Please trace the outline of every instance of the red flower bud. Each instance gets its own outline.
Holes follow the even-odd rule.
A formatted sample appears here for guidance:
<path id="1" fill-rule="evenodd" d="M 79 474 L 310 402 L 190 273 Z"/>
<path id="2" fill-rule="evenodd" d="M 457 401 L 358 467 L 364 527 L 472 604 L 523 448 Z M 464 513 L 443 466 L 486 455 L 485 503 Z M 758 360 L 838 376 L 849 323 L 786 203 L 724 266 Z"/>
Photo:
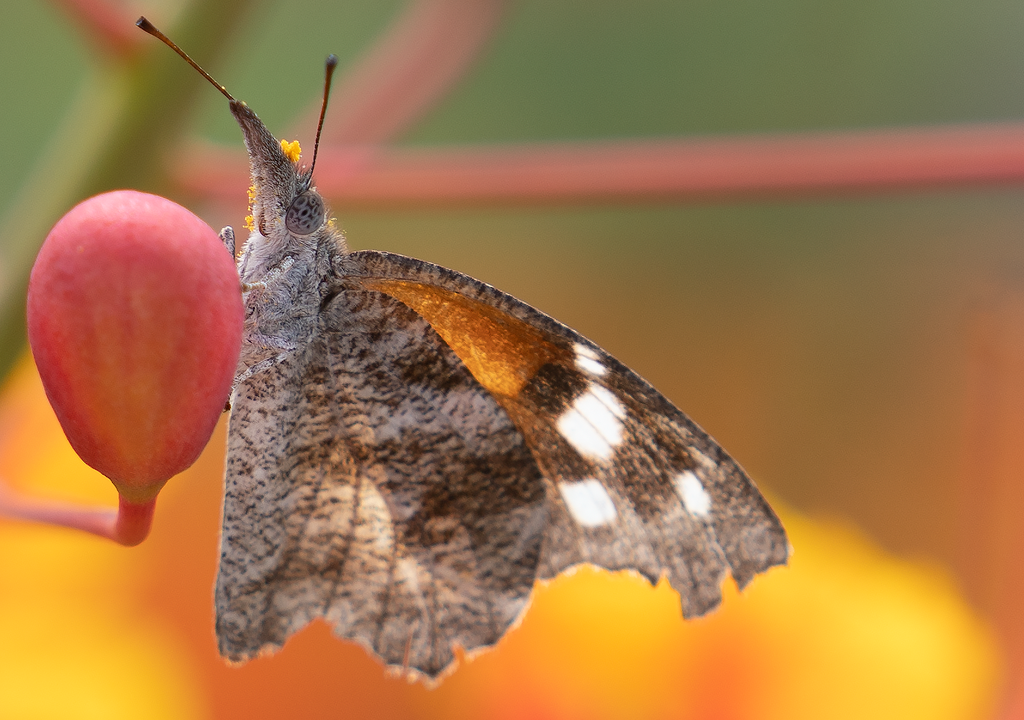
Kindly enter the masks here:
<path id="1" fill-rule="evenodd" d="M 212 229 L 188 210 L 164 198 L 133 191 L 117 191 L 93 197 L 76 206 L 53 227 L 40 251 L 30 278 L 27 309 L 29 341 L 48 397 L 70 443 L 85 462 L 111 479 L 124 499 L 137 504 L 151 501 L 169 478 L 191 465 L 205 446 L 226 403 L 241 347 L 243 312 L 239 282 L 233 259 Z"/>

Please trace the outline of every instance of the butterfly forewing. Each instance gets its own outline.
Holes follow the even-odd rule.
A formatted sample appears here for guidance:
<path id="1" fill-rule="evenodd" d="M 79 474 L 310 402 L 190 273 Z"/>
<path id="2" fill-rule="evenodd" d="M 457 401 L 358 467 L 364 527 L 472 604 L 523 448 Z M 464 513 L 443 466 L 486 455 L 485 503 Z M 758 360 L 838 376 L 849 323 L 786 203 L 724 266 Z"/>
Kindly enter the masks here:
<path id="1" fill-rule="evenodd" d="M 341 280 L 333 288 L 320 313 L 320 332 L 293 358 L 247 380 L 236 392 L 230 435 L 222 562 L 217 594 L 218 628 L 224 654 L 238 660 L 278 646 L 313 617 L 324 616 L 342 636 L 361 641 L 391 665 L 407 665 L 433 677 L 451 663 L 453 645 L 472 648 L 493 644 L 522 611 L 535 578 L 547 512 L 543 479 L 521 435 L 505 413 L 425 321 L 398 300 Z"/>
<path id="2" fill-rule="evenodd" d="M 446 268 L 387 253 L 363 252 L 348 256 L 350 272 L 365 277 L 366 285 L 385 290 L 419 310 L 454 348 L 509 415 L 524 438 L 544 476 L 549 505 L 548 526 L 538 577 L 549 577 L 581 561 L 613 569 L 632 568 L 654 581 L 664 572 L 680 595 L 686 616 L 702 615 L 720 602 L 720 581 L 728 570 L 741 588 L 756 574 L 786 561 L 788 545 L 782 525 L 747 475 L 707 434 L 636 374 L 574 331 L 507 294 Z M 451 294 L 447 303 L 420 303 L 416 295 L 438 297 L 442 291 Z M 516 374 L 514 383 L 494 378 L 504 374 Z M 515 347 L 515 362 L 505 357 L 509 345 Z M 485 329 L 479 318 L 494 318 Z M 468 327 L 475 332 L 459 336 Z"/>

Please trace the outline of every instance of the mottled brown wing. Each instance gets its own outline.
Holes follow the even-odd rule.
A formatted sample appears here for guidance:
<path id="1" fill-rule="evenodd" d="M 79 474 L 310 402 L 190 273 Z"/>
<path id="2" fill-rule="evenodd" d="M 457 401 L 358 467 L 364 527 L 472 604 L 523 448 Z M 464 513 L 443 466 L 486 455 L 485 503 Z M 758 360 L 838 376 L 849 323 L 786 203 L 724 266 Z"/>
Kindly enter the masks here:
<path id="1" fill-rule="evenodd" d="M 785 562 L 788 547 L 780 523 L 745 474 L 711 439 L 641 379 L 577 334 L 522 303 L 466 276 L 426 263 L 385 253 L 361 252 L 345 256 L 324 297 L 318 332 L 307 346 L 238 386 L 231 415 L 221 565 L 216 594 L 218 636 L 223 655 L 240 660 L 277 647 L 314 617 L 325 617 L 341 636 L 362 642 L 391 665 L 412 667 L 434 677 L 451 663 L 453 643 L 468 649 L 494 644 L 521 613 L 535 580 L 584 561 L 612 569 L 633 568 L 654 581 L 664 573 L 680 593 L 686 616 L 701 614 L 719 603 L 721 579 L 729 570 L 741 586 L 767 567 Z"/>

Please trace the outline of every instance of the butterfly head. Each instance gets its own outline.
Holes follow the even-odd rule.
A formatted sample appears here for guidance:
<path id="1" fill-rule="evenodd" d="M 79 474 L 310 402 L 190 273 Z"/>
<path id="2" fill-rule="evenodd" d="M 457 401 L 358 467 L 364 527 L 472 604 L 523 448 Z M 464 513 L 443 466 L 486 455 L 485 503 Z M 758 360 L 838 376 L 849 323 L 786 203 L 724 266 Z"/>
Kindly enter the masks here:
<path id="1" fill-rule="evenodd" d="M 228 91 L 172 41 L 143 16 L 135 24 L 141 29 L 165 43 L 213 85 L 228 99 L 231 112 L 242 129 L 250 162 L 252 181 L 250 192 L 251 228 L 267 238 L 286 241 L 289 236 L 300 239 L 316 234 L 326 223 L 326 209 L 322 198 L 312 186 L 312 177 L 329 94 L 331 79 L 338 60 L 334 54 L 327 57 L 323 99 L 312 160 L 308 170 L 299 165 L 298 143 L 279 143 L 247 104 L 233 97 Z"/>
<path id="2" fill-rule="evenodd" d="M 266 238 L 277 238 L 285 234 L 300 238 L 316 234 L 326 224 L 326 209 L 322 198 L 312 185 L 312 166 L 306 170 L 300 165 L 298 143 L 279 142 L 250 108 L 243 102 L 233 99 L 230 104 L 231 111 L 242 129 L 249 157 L 252 182 L 250 193 L 253 228 Z"/>

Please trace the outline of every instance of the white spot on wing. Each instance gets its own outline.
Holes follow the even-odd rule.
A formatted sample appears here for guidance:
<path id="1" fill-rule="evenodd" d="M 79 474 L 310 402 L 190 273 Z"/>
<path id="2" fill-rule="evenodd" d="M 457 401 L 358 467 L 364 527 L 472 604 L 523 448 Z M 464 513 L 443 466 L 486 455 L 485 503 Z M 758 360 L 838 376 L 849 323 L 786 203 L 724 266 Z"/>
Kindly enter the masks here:
<path id="1" fill-rule="evenodd" d="M 611 457 L 613 453 L 613 449 L 592 424 L 574 407 L 570 407 L 562 415 L 557 422 L 558 432 L 582 455 L 589 458 L 600 460 L 605 460 Z"/>
<path id="2" fill-rule="evenodd" d="M 610 391 L 603 387 L 595 384 L 591 384 L 586 393 L 578 398 L 577 402 L 584 400 L 591 396 L 595 398 L 607 408 L 615 417 L 620 419 L 624 418 L 626 414 L 626 410 L 615 396 Z"/>
<path id="3" fill-rule="evenodd" d="M 712 502 L 711 498 L 695 474 L 689 469 L 676 476 L 674 483 L 677 491 L 689 513 L 695 516 L 704 518 L 709 515 Z"/>
<path id="4" fill-rule="evenodd" d="M 600 377 L 606 375 L 607 369 L 600 362 L 583 356 L 576 356 L 575 363 L 577 368 L 583 372 L 593 376 Z"/>
<path id="5" fill-rule="evenodd" d="M 623 426 L 621 421 L 625 416 L 625 409 L 612 393 L 602 387 L 592 383 L 559 418 L 556 425 L 559 432 L 585 457 L 598 460 L 607 460 L 611 458 L 617 445 L 621 442 Z"/>
<path id="6" fill-rule="evenodd" d="M 592 528 L 612 523 L 617 517 L 616 509 L 610 497 L 604 487 L 598 480 L 591 478 L 576 482 L 559 482 L 559 490 L 574 520 L 583 527 Z"/>
<path id="7" fill-rule="evenodd" d="M 596 377 L 600 377 L 605 375 L 607 370 L 600 360 L 599 356 L 593 350 L 586 346 L 579 343 L 574 344 L 576 367 L 583 372 Z"/>

